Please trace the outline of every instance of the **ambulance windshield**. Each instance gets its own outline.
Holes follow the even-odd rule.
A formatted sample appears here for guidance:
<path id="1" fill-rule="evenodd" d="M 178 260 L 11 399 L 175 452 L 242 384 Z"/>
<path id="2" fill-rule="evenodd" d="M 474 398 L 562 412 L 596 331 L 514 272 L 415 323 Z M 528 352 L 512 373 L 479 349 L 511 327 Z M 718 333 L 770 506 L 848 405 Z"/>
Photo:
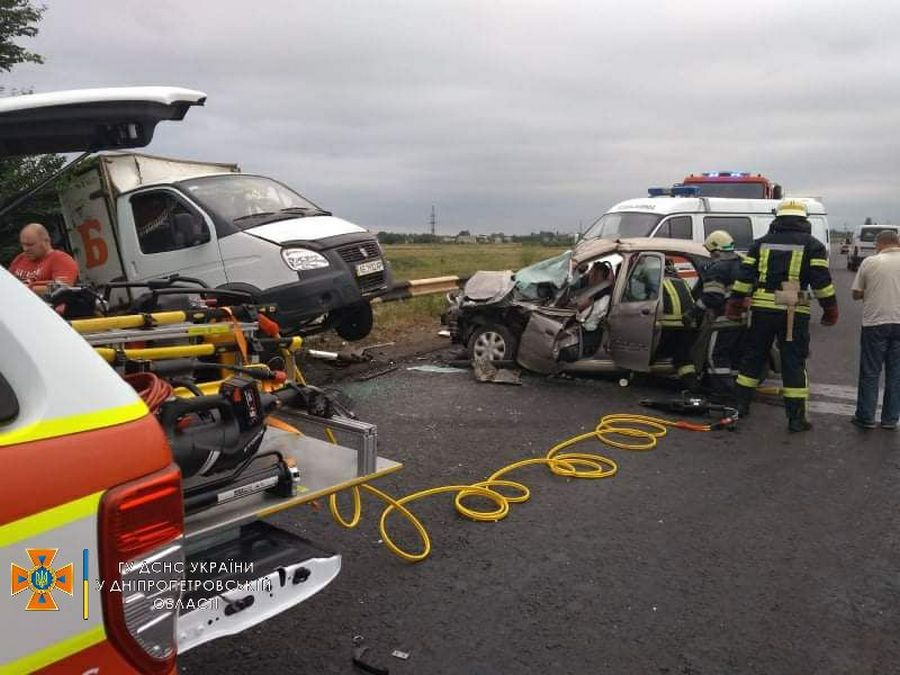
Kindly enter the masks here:
<path id="1" fill-rule="evenodd" d="M 584 235 L 584 239 L 600 238 L 605 239 L 614 239 L 638 237 L 648 237 L 662 216 L 658 214 L 629 212 L 612 212 L 604 215 L 591 226 Z"/>

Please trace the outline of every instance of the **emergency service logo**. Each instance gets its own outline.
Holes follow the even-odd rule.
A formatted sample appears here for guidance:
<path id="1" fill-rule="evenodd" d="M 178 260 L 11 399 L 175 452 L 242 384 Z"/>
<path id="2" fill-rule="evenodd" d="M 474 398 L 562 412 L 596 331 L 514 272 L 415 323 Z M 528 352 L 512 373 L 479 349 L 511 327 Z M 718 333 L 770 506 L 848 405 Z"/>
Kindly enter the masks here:
<path id="1" fill-rule="evenodd" d="M 11 597 L 30 589 L 31 595 L 25 607 L 26 611 L 57 611 L 59 608 L 54 599 L 53 591 L 58 590 L 70 596 L 73 596 L 73 586 L 74 566 L 71 562 L 62 567 L 54 569 L 52 566 L 59 549 L 43 548 L 26 548 L 25 550 L 31 562 L 30 569 L 11 562 Z"/>

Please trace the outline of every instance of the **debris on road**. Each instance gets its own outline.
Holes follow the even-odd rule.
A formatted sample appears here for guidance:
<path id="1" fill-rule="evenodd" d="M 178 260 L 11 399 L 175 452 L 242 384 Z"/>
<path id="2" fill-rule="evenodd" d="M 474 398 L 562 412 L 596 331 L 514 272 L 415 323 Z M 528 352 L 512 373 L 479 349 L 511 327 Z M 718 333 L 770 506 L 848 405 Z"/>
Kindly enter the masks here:
<path id="1" fill-rule="evenodd" d="M 522 385 L 520 374 L 518 371 L 503 369 L 498 369 L 489 359 L 476 359 L 472 361 L 472 366 L 475 378 L 478 382 L 486 382 L 500 384 Z"/>
<path id="2" fill-rule="evenodd" d="M 426 365 L 416 366 L 407 368 L 407 370 L 412 371 L 435 373 L 455 373 L 466 372 L 462 369 L 448 366 Z"/>

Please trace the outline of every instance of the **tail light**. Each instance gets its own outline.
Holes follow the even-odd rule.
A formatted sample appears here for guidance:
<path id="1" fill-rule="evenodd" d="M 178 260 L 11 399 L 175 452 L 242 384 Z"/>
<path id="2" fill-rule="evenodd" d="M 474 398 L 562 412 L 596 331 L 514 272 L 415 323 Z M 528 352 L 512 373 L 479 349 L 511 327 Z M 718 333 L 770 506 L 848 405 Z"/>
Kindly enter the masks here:
<path id="1" fill-rule="evenodd" d="M 175 667 L 176 647 L 175 630 L 184 571 L 183 532 L 183 503 L 180 471 L 174 464 L 163 470 L 109 490 L 101 499 L 99 530 L 101 576 L 103 580 L 102 600 L 106 630 L 109 638 L 138 671 L 151 673 L 168 673 Z"/>

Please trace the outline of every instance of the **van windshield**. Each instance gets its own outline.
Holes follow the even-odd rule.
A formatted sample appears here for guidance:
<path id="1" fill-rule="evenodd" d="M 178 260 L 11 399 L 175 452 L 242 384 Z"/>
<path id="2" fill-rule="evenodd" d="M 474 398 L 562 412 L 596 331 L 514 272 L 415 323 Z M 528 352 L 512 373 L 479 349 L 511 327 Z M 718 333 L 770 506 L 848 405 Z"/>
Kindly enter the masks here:
<path id="1" fill-rule="evenodd" d="M 864 242 L 874 242 L 877 236 L 881 231 L 889 229 L 893 230 L 897 229 L 893 227 L 875 226 L 872 227 L 865 227 L 861 228 L 859 236 L 859 241 Z"/>
<path id="2" fill-rule="evenodd" d="M 330 214 L 280 183 L 266 177 L 237 174 L 230 174 L 195 178 L 178 182 L 179 186 L 215 217 L 222 220 L 239 229 L 245 229 L 274 221 L 305 216 Z"/>
<path id="3" fill-rule="evenodd" d="M 649 236 L 656 225 L 662 217 L 660 214 L 628 212 L 615 212 L 605 214 L 592 225 L 584 235 L 585 239 L 601 238 L 606 239 L 613 239 Z"/>

